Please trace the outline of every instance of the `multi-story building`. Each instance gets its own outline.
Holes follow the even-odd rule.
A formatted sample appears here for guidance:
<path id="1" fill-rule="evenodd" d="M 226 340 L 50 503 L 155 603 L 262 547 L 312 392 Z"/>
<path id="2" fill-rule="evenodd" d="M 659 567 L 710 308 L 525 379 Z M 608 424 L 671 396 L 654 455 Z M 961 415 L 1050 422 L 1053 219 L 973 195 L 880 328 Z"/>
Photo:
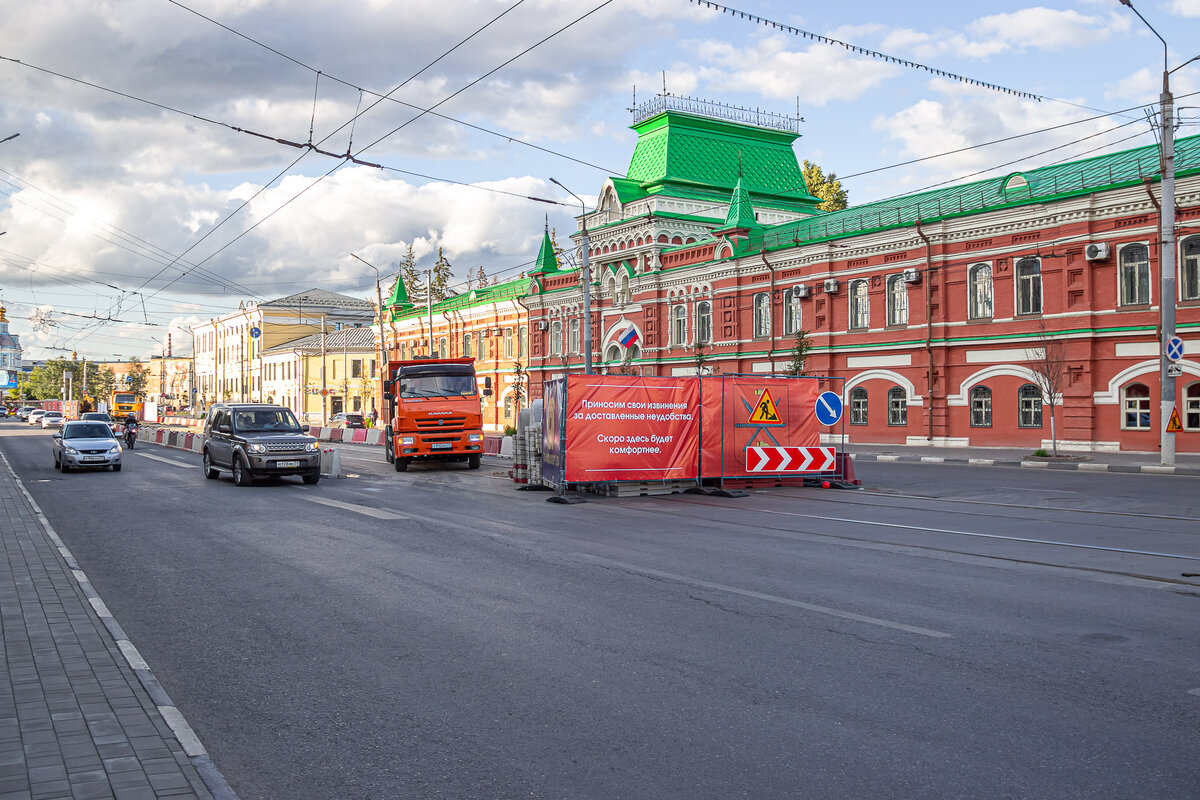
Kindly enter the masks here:
<path id="1" fill-rule="evenodd" d="M 335 414 L 343 412 L 366 412 L 375 407 L 377 374 L 377 337 L 375 329 L 367 327 L 344 327 L 334 331 L 313 334 L 268 348 L 262 352 L 263 372 L 263 396 L 266 402 L 283 404 L 292 409 L 303 422 L 320 424 Z"/>
<path id="2" fill-rule="evenodd" d="M 22 369 L 22 355 L 23 351 L 18 336 L 10 333 L 5 308 L 0 305 L 0 391 L 4 392 L 8 390 L 17 388 L 19 376 Z"/>
<path id="3" fill-rule="evenodd" d="M 263 388 L 265 351 L 285 343 L 323 332 L 329 333 L 345 327 L 370 326 L 375 318 L 375 305 L 365 300 L 314 288 L 307 291 L 263 303 L 242 303 L 238 310 L 192 326 L 196 389 L 199 402 L 205 406 L 219 400 L 261 401 L 266 398 Z"/>
<path id="4" fill-rule="evenodd" d="M 503 285 L 506 303 L 460 297 L 445 301 L 529 325 L 528 391 L 537 398 L 544 378 L 583 368 L 583 325 L 591 325 L 595 368 L 655 375 L 782 372 L 791 364 L 800 333 L 809 346 L 805 372 L 834 378 L 846 401 L 846 434 L 855 442 L 1044 446 L 1052 437 L 1071 448 L 1155 451 L 1165 421 L 1159 410 L 1159 158 L 1153 145 L 825 213 L 805 188 L 793 148 L 794 120 L 758 114 L 731 114 L 717 105 L 683 107 L 661 96 L 640 109 L 633 129 L 639 133 L 627 177 L 605 180 L 596 211 L 585 214 L 573 239 L 582 246 L 585 226 L 591 267 L 591 320 L 583 320 L 580 271 L 542 265 L 523 281 Z M 1176 438 L 1178 451 L 1200 452 L 1200 181 L 1200 136 L 1178 140 L 1176 153 L 1178 224 L 1176 323 L 1186 351 L 1178 366 L 1178 408 L 1185 430 Z M 1053 396 L 1040 386 L 1037 362 L 1047 343 L 1064 376 Z M 409 346 L 428 347 L 430 325 L 414 308 L 400 313 Z M 454 316 L 435 313 L 431 331 L 435 349 L 445 338 L 451 351 L 464 326 Z"/>

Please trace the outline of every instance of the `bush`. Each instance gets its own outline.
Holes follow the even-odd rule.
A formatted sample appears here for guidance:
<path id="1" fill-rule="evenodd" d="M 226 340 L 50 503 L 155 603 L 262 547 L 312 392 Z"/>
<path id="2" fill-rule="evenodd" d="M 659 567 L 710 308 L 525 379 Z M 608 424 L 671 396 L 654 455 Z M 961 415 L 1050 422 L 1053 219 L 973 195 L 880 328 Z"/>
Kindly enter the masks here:
<path id="1" fill-rule="evenodd" d="M 1043 448 L 1038 448 L 1033 454 L 1034 456 L 1039 457 L 1048 457 L 1049 453 Z"/>
<path id="2" fill-rule="evenodd" d="M 504 430 L 504 435 L 508 436 L 512 436 L 516 435 L 517 429 L 513 426 L 509 425 L 505 425 Z"/>

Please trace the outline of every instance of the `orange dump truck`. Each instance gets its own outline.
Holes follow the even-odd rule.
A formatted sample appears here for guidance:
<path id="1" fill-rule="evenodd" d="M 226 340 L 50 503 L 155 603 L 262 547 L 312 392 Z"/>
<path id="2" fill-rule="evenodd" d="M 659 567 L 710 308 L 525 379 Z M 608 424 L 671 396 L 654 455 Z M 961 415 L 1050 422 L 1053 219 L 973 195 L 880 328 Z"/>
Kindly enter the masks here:
<path id="1" fill-rule="evenodd" d="M 413 459 L 466 461 L 471 469 L 479 468 L 484 446 L 482 426 L 481 396 L 471 358 L 445 359 L 430 358 L 404 361 L 389 361 L 387 371 L 383 376 L 383 394 L 387 411 L 384 442 L 387 459 L 397 471 L 405 471 Z M 482 396 L 491 395 L 491 377 L 486 377 Z"/>

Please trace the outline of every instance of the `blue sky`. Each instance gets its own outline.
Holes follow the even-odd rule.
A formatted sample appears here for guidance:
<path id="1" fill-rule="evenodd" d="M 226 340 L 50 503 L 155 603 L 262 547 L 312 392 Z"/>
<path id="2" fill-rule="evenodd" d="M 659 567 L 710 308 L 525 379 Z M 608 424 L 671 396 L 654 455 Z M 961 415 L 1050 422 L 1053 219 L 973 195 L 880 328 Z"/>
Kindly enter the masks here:
<path id="1" fill-rule="evenodd" d="M 314 286 L 373 298 L 375 273 L 349 256 L 353 251 L 388 272 L 410 244 L 423 263 L 444 251 L 460 276 L 482 265 L 489 275 L 514 276 L 534 258 L 546 213 L 564 241 L 574 227 L 572 207 L 531 202 L 523 195 L 572 201 L 547 180 L 552 176 L 591 200 L 607 175 L 625 170 L 634 142 L 627 106 L 660 90 L 686 95 L 788 114 L 805 118 L 795 152 L 839 174 L 855 203 L 1155 141 L 1142 108 L 1157 108 L 1163 46 L 1119 0 L 1059 0 L 1038 5 L 1011 2 L 833 3 L 736 0 L 730 7 L 891 56 L 1043 97 L 1040 102 L 953 81 L 679 0 L 391 0 L 349 4 L 328 0 L 42 0 L 36 14 L 6 14 L 6 43 L 0 63 L 0 136 L 22 134 L 0 145 L 0 296 L 31 359 L 76 351 L 100 359 L 160 353 L 169 330 L 177 354 L 190 350 L 187 324 L 233 309 L 242 300 L 270 299 Z M 1142 1 L 1136 6 L 1171 45 L 1171 67 L 1200 54 L 1200 0 Z M 358 166 L 272 141 L 307 142 L 310 128 L 319 147 L 386 167 Z M 1200 62 L 1176 71 L 1171 86 L 1180 97 L 1200 88 Z M 1182 97 L 1182 136 L 1194 133 L 1199 97 Z M 391 99 L 370 108 L 375 96 L 395 89 Z M 436 116 L 411 117 L 441 101 Z"/>

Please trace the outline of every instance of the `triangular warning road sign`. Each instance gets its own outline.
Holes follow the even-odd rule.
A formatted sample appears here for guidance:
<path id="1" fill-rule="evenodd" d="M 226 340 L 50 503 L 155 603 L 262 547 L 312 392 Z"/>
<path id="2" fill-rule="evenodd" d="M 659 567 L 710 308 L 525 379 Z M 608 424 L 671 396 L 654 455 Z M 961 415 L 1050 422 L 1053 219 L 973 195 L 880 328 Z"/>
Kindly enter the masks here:
<path id="1" fill-rule="evenodd" d="M 776 405 L 770 394 L 769 389 L 764 388 L 749 418 L 748 422 L 764 425 L 784 425 Z"/>
<path id="2" fill-rule="evenodd" d="M 1166 432 L 1181 432 L 1183 429 L 1180 416 L 1177 408 L 1173 408 L 1166 428 Z"/>

